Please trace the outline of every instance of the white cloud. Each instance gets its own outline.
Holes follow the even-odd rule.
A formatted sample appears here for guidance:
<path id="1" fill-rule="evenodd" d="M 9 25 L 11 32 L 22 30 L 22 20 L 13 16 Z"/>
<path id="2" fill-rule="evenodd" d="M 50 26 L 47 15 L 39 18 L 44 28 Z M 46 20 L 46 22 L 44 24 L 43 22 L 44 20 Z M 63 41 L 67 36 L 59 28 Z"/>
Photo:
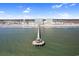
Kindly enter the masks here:
<path id="1" fill-rule="evenodd" d="M 71 6 L 75 6 L 77 4 L 74 3 L 72 4 L 69 5 Z"/>
<path id="2" fill-rule="evenodd" d="M 60 4 L 58 5 L 53 5 L 52 8 L 60 8 L 65 4 Z"/>
<path id="3" fill-rule="evenodd" d="M 0 14 L 6 13 L 4 11 L 0 11 Z"/>
<path id="4" fill-rule="evenodd" d="M 70 15 L 67 13 L 61 13 L 63 14 L 59 14 L 61 18 L 64 18 L 62 19 L 66 18 L 70 18 Z"/>
<path id="5" fill-rule="evenodd" d="M 53 19 L 54 18 L 61 19 L 67 19 L 71 18 L 71 15 L 68 13 L 63 13 L 59 14 L 54 15 Z"/>
<path id="6" fill-rule="evenodd" d="M 4 14 L 0 14 L 0 19 L 26 19 L 35 18 L 33 17 L 25 14 L 23 15 L 16 15 Z"/>
<path id="7" fill-rule="evenodd" d="M 77 4 L 75 3 L 71 3 L 73 4 L 67 3 L 63 3 L 61 4 L 57 4 L 52 6 L 53 9 L 58 8 L 64 7 L 67 8 L 70 6 L 75 6 Z"/>
<path id="8" fill-rule="evenodd" d="M 28 7 L 29 8 L 27 8 L 22 12 L 25 13 L 30 13 L 32 9 Z"/>

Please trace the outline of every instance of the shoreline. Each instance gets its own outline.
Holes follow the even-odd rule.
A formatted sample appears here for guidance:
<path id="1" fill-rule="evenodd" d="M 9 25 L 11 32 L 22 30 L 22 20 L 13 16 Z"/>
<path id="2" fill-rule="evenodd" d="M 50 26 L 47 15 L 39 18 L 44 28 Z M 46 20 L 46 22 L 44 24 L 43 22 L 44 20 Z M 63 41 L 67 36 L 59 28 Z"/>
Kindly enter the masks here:
<path id="1" fill-rule="evenodd" d="M 37 24 L 28 24 L 30 25 L 23 24 L 25 25 L 21 24 L 0 24 L 0 28 L 37 28 L 38 27 Z M 79 24 L 51 24 L 53 25 L 49 24 L 44 24 L 46 25 L 40 25 L 41 27 L 46 28 L 78 28 L 79 26 Z"/>

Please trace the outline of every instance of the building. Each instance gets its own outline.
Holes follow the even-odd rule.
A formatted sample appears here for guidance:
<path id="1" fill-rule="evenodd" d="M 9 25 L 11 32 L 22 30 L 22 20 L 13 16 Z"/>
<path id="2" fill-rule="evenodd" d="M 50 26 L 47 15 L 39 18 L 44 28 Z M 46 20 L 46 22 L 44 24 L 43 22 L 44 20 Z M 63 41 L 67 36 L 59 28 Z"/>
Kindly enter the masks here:
<path id="1" fill-rule="evenodd" d="M 79 19 L 53 19 L 54 24 L 79 24 Z"/>
<path id="2" fill-rule="evenodd" d="M 27 24 L 34 24 L 35 20 L 33 19 L 0 19 L 0 24 L 24 24 L 22 23 Z"/>

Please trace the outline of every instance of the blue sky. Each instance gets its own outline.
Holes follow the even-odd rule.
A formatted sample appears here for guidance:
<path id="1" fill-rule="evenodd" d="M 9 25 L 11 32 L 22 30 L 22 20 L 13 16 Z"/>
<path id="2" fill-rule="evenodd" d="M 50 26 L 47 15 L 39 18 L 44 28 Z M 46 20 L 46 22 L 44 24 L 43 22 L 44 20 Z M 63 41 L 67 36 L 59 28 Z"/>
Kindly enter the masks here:
<path id="1" fill-rule="evenodd" d="M 2 19 L 7 18 L 25 18 L 23 19 L 28 18 L 79 18 L 79 4 L 77 3 L 0 3 L 0 17 L 1 19 L 4 18 Z"/>

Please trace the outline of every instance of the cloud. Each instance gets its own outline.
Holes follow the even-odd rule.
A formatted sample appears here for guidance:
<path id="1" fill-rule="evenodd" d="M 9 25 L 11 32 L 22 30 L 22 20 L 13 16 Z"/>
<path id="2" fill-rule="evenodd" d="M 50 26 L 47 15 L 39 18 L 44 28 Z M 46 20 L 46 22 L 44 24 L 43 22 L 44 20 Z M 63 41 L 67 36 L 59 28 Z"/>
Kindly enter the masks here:
<path id="1" fill-rule="evenodd" d="M 71 4 L 69 3 L 64 6 L 66 8 L 71 7 L 77 5 L 74 3 Z"/>
<path id="2" fill-rule="evenodd" d="M 22 12 L 25 13 L 30 13 L 32 9 L 28 7 L 29 8 L 27 8 Z"/>
<path id="3" fill-rule="evenodd" d="M 70 14 L 65 12 L 66 13 L 62 13 L 54 15 L 53 19 L 54 18 L 61 19 L 67 19 L 71 18 L 71 15 Z"/>
<path id="4" fill-rule="evenodd" d="M 57 4 L 52 6 L 53 9 L 55 9 L 63 7 L 67 8 L 71 6 L 75 6 L 77 4 L 75 3 L 71 3 L 73 4 L 67 3 L 63 3 L 61 4 Z"/>
<path id="5" fill-rule="evenodd" d="M 75 6 L 77 4 L 74 3 L 72 4 L 69 5 L 71 6 Z"/>
<path id="6" fill-rule="evenodd" d="M 52 8 L 60 8 L 64 5 L 62 4 L 58 4 L 60 5 L 53 5 Z"/>
<path id="7" fill-rule="evenodd" d="M 4 11 L 0 11 L 0 14 L 6 13 Z"/>
<path id="8" fill-rule="evenodd" d="M 59 14 L 61 18 L 70 18 L 70 14 L 68 13 L 61 13 L 63 14 Z"/>

